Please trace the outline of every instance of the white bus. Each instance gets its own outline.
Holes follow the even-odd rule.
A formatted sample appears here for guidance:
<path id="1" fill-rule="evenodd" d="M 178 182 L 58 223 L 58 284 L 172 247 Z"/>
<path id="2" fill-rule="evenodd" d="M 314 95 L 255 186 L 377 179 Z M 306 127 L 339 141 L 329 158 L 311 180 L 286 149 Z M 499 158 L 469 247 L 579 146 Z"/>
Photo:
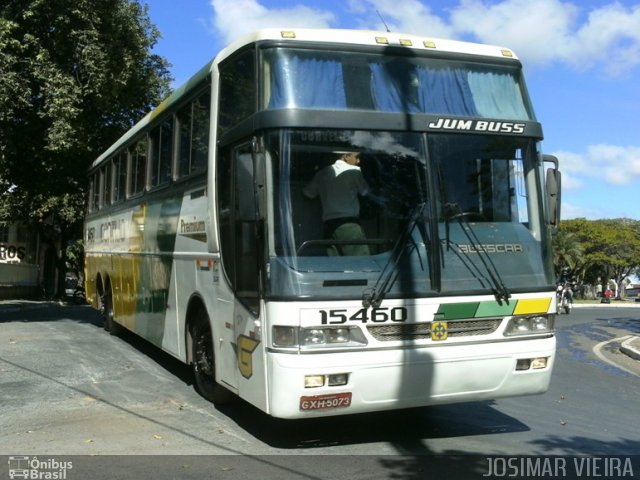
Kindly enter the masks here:
<path id="1" fill-rule="evenodd" d="M 550 236 L 559 218 L 559 175 L 557 167 L 544 168 L 549 157 L 541 154 L 542 126 L 536 121 L 516 54 L 504 48 L 385 32 L 299 29 L 259 31 L 233 43 L 101 155 L 89 169 L 90 190 L 85 229 L 87 298 L 103 312 L 106 330 L 129 329 L 193 367 L 196 390 L 216 404 L 240 397 L 274 417 L 291 418 L 346 414 L 542 393 L 548 388 L 555 355 L 554 315 L 556 310 Z M 353 167 L 368 185 L 358 201 L 358 217 L 348 220 L 361 232 L 360 238 L 328 234 L 320 200 L 303 194 L 317 171 L 333 164 L 345 152 L 358 152 L 361 164 Z"/>

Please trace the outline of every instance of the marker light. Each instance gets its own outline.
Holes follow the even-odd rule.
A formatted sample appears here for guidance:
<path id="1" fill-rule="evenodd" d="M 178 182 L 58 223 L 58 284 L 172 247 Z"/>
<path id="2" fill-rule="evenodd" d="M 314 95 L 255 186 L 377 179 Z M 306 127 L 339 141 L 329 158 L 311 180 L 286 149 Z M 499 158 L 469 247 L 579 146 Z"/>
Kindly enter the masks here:
<path id="1" fill-rule="evenodd" d="M 330 387 L 337 386 L 343 386 L 348 383 L 349 373 L 340 373 L 338 374 L 323 375 L 315 374 L 309 375 L 305 375 L 304 380 L 304 388 L 316 388 L 325 386 L 325 379 L 326 381 L 326 385 Z"/>
<path id="2" fill-rule="evenodd" d="M 305 375 L 304 380 L 304 387 L 307 388 L 316 388 L 324 386 L 325 379 L 325 375 Z"/>
<path id="3" fill-rule="evenodd" d="M 346 385 L 348 382 L 349 373 L 342 373 L 340 374 L 334 374 L 328 375 L 327 385 L 330 386 L 339 386 Z"/>
<path id="4" fill-rule="evenodd" d="M 536 358 L 532 359 L 531 364 L 531 368 L 534 369 L 543 369 L 547 367 L 548 359 L 550 357 L 539 357 L 541 358 Z"/>
<path id="5" fill-rule="evenodd" d="M 525 371 L 530 369 L 535 370 L 543 369 L 547 367 L 549 357 L 537 357 L 539 358 L 527 359 L 517 359 L 515 371 Z"/>

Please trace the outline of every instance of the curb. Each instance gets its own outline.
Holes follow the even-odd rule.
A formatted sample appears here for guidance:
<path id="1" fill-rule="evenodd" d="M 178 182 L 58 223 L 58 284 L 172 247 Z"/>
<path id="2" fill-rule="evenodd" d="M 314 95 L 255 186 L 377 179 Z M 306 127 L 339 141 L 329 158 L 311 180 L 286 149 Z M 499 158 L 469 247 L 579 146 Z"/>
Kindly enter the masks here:
<path id="1" fill-rule="evenodd" d="M 572 308 L 640 308 L 640 302 L 628 302 L 608 303 L 610 304 L 604 303 L 596 303 L 592 304 L 588 303 L 574 303 Z"/>
<path id="2" fill-rule="evenodd" d="M 31 311 L 54 307 L 60 306 L 60 303 L 55 301 L 2 301 L 0 304 L 0 313 L 7 314 L 11 313 Z"/>
<path id="3" fill-rule="evenodd" d="M 620 347 L 620 351 L 630 357 L 636 360 L 640 360 L 640 337 L 636 336 L 632 336 L 623 342 Z"/>

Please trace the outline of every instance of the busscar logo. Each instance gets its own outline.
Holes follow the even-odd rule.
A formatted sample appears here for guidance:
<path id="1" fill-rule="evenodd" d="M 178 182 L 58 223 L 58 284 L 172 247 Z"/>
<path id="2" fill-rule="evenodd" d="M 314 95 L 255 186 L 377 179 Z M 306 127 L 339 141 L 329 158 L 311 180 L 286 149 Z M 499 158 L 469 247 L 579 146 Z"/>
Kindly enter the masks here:
<path id="1" fill-rule="evenodd" d="M 524 251 L 523 246 L 519 244 L 491 244 L 473 245 L 460 244 L 458 247 L 461 253 L 468 254 L 477 253 L 480 251 L 487 253 L 499 253 L 497 254 L 521 253 Z"/>
<path id="2" fill-rule="evenodd" d="M 440 118 L 435 121 L 428 124 L 428 128 L 434 130 L 461 131 L 484 132 L 510 134 L 524 134 L 526 125 L 525 123 L 508 122 L 500 121 L 476 120 L 450 119 L 444 118 Z"/>
<path id="3" fill-rule="evenodd" d="M 67 471 L 73 468 L 72 461 L 60 461 L 55 459 L 49 458 L 45 460 L 38 459 L 38 457 L 20 456 L 10 456 L 8 461 L 9 467 L 9 479 L 56 480 L 67 480 Z"/>

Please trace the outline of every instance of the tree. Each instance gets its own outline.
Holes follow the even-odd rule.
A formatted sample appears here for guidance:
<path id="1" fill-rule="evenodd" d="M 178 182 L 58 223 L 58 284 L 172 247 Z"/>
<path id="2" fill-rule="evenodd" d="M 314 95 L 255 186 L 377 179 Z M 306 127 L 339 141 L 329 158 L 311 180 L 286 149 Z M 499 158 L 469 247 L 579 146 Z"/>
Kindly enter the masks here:
<path id="1" fill-rule="evenodd" d="M 553 238 L 554 263 L 556 278 L 561 278 L 562 272 L 568 269 L 574 275 L 580 279 L 582 273 L 581 268 L 584 264 L 584 252 L 582 247 L 576 234 L 564 229 L 560 229 Z"/>
<path id="2" fill-rule="evenodd" d="M 584 252 L 582 269 L 584 281 L 595 285 L 600 277 L 603 281 L 613 279 L 620 286 L 624 285 L 624 281 L 640 267 L 640 222 L 627 219 L 608 219 L 591 221 L 581 218 L 561 222 L 560 230 L 575 235 Z"/>
<path id="3" fill-rule="evenodd" d="M 169 93 L 170 76 L 167 61 L 150 52 L 159 37 L 159 31 L 151 24 L 146 7 L 134 0 L 0 0 L 0 221 L 23 221 L 37 227 L 43 240 L 51 245 L 62 244 L 58 268 L 59 278 L 63 278 L 66 246 L 71 240 L 80 238 L 85 203 L 86 171 L 96 157 Z"/>

